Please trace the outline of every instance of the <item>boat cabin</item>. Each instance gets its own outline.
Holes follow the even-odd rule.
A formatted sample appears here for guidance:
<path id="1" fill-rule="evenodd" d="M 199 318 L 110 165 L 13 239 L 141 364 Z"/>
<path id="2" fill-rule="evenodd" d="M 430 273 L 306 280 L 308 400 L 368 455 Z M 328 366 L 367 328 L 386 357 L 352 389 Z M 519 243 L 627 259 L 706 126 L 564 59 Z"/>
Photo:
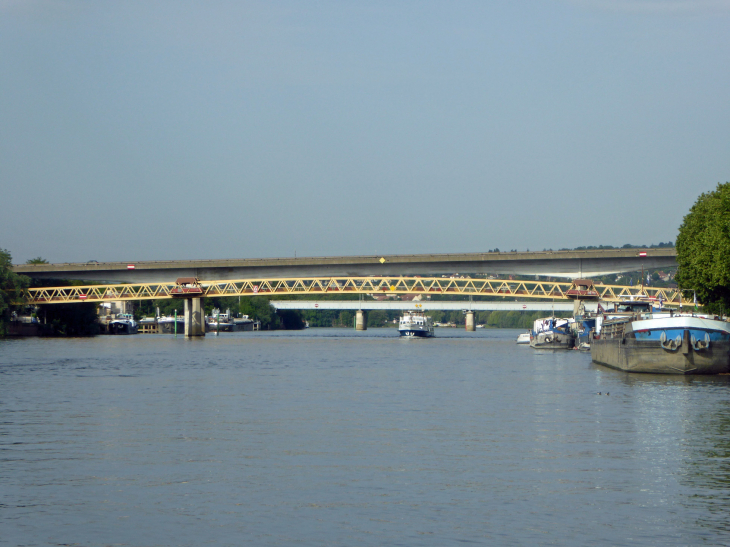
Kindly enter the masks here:
<path id="1" fill-rule="evenodd" d="M 622 302 L 617 305 L 616 311 L 620 313 L 652 313 L 652 303 L 644 301 L 629 301 L 627 302 Z"/>
<path id="2" fill-rule="evenodd" d="M 204 291 L 198 278 L 193 277 L 184 277 L 176 279 L 176 285 L 170 291 L 170 297 L 186 298 L 190 298 L 204 295 Z"/>

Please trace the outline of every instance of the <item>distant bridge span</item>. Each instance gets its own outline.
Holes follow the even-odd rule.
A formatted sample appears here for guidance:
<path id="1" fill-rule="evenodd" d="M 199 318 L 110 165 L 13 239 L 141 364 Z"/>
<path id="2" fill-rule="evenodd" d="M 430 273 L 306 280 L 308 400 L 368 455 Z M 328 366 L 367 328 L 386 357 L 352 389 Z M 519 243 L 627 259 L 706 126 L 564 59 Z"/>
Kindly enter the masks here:
<path id="1" fill-rule="evenodd" d="M 558 282 L 473 278 L 379 277 L 288 278 L 225 280 L 203 282 L 200 297 L 220 297 L 265 295 L 269 296 L 300 295 L 314 296 L 331 295 L 407 295 L 478 297 L 494 297 L 518 299 L 569 300 L 568 292 L 573 283 Z M 137 283 L 125 284 L 29 288 L 26 294 L 27 304 L 51 304 L 173 298 L 174 283 Z M 614 302 L 635 298 L 649 298 L 662 301 L 669 305 L 681 304 L 681 295 L 677 288 L 607 285 L 597 284 L 595 288 L 601 301 Z"/>
<path id="2" fill-rule="evenodd" d="M 577 250 L 575 251 L 508 252 L 445 254 L 345 256 L 334 257 L 280 258 L 125 262 L 104 262 L 16 265 L 13 271 L 39 279 L 59 279 L 135 283 L 169 283 L 180 277 L 196 277 L 203 281 L 287 278 L 439 275 L 457 273 L 465 274 L 534 275 L 568 278 L 592 277 L 651 268 L 667 268 L 677 266 L 675 248 Z"/>
<path id="3" fill-rule="evenodd" d="M 434 301 L 430 300 L 412 301 L 397 300 L 393 301 L 357 300 L 344 301 L 340 300 L 322 300 L 318 301 L 306 300 L 271 300 L 270 305 L 277 310 L 364 310 L 403 311 L 407 310 L 422 311 L 438 310 L 443 311 L 528 311 L 574 312 L 574 302 L 528 301 Z M 587 311 L 596 312 L 598 308 L 598 302 L 585 302 L 584 306 Z"/>

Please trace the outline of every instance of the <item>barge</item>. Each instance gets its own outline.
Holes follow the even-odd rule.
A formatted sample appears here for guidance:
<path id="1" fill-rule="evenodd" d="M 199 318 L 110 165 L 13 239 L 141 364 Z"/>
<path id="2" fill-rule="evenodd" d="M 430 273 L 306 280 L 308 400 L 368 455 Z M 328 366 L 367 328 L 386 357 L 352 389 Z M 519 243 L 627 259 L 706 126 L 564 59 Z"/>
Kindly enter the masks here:
<path id="1" fill-rule="evenodd" d="M 730 372 L 730 323 L 715 316 L 686 313 L 663 312 L 653 309 L 650 302 L 630 302 L 621 306 L 617 312 L 597 317 L 596 330 L 590 344 L 592 360 L 597 363 L 628 372 L 666 374 L 715 374 Z"/>

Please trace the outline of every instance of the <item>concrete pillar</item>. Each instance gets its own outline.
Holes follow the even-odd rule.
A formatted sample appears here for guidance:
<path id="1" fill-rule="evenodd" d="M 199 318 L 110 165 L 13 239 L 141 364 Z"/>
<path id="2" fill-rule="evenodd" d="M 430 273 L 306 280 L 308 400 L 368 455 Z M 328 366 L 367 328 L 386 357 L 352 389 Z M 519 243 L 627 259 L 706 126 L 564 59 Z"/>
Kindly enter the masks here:
<path id="1" fill-rule="evenodd" d="M 363 310 L 356 310 L 356 330 L 363 331 L 367 330 L 367 316 Z"/>
<path id="2" fill-rule="evenodd" d="M 202 308 L 202 298 L 186 298 L 184 305 L 185 336 L 190 337 L 205 336 L 205 327 L 204 316 Z"/>
<path id="3" fill-rule="evenodd" d="M 574 300 L 573 315 L 574 318 L 578 316 L 579 315 L 584 315 L 585 313 L 585 306 L 583 301 L 579 299 L 575 299 L 577 300 Z"/>
<path id="4" fill-rule="evenodd" d="M 475 312 L 473 311 L 467 311 L 466 314 L 466 331 L 473 332 L 475 331 Z"/>

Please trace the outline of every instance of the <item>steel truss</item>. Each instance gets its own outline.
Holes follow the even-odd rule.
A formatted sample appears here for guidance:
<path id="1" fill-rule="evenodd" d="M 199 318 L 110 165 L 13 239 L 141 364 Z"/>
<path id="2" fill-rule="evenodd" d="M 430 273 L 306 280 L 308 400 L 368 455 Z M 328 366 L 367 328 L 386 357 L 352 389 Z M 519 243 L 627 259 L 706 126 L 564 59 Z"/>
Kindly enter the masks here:
<path id="1" fill-rule="evenodd" d="M 490 296 L 544 299 L 569 300 L 565 294 L 571 287 L 571 282 L 552 282 L 472 278 L 385 277 L 334 277 L 255 279 L 201 282 L 205 297 L 272 295 L 371 294 L 408 294 Z M 170 292 L 175 286 L 175 282 L 164 283 L 122 284 L 31 288 L 26 291 L 27 304 L 50 304 L 172 298 Z M 661 300 L 666 304 L 675 305 L 682 303 L 679 289 L 612 285 L 594 285 L 602 301 L 615 302 L 632 298 L 647 298 Z"/>

